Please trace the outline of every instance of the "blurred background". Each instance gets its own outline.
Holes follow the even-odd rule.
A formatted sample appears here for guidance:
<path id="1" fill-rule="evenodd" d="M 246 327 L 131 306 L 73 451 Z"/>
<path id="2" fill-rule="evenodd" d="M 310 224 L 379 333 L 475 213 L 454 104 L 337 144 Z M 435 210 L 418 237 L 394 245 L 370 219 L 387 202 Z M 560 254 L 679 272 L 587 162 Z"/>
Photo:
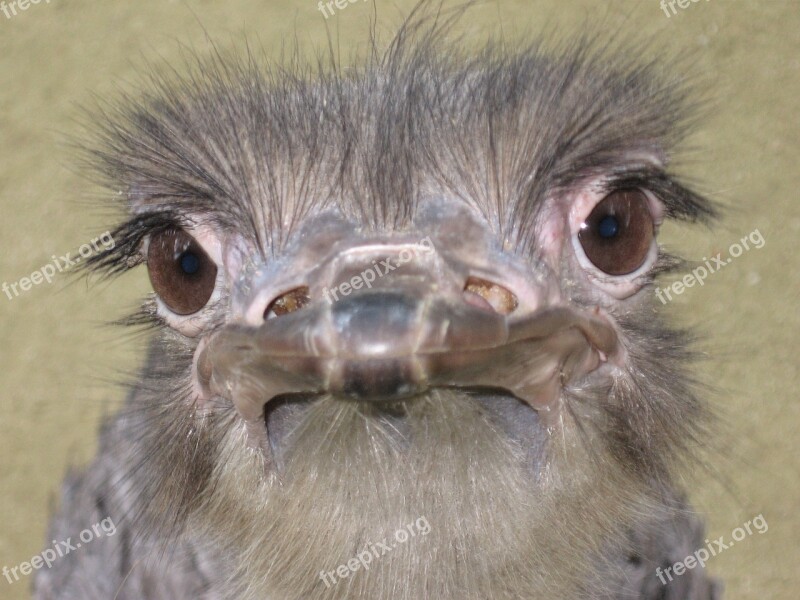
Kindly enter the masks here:
<path id="1" fill-rule="evenodd" d="M 709 539 L 731 538 L 733 530 L 761 514 L 769 529 L 755 531 L 709 561 L 709 570 L 726 581 L 726 599 L 797 599 L 797 571 L 800 564 L 800 394 L 798 309 L 800 282 L 795 248 L 800 229 L 800 172 L 800 3 L 795 0 L 678 0 L 673 11 L 654 0 L 494 0 L 481 3 L 465 15 L 457 30 L 477 46 L 490 35 L 521 41 L 543 32 L 570 36 L 599 23 L 610 39 L 653 40 L 653 46 L 681 59 L 675 68 L 699 74 L 713 103 L 682 159 L 680 170 L 728 209 L 725 219 L 715 228 L 668 226 L 662 239 L 670 249 L 696 261 L 719 253 L 733 260 L 700 284 L 674 294 L 665 308 L 680 322 L 698 328 L 707 357 L 697 373 L 717 390 L 710 397 L 721 416 L 710 469 L 687 474 L 686 483 L 697 509 L 707 516 Z M 385 41 L 417 0 L 358 0 L 322 14 L 315 0 L 138 0 L 134 1 L 42 0 L 36 4 L 0 4 L 0 283 L 14 284 L 55 260 L 100 236 L 116 222 L 110 195 L 83 179 L 65 139 L 78 132 L 79 113 L 97 97 L 114 98 L 120 90 L 133 88 L 150 60 L 178 64 L 187 47 L 210 54 L 209 39 L 224 49 L 241 47 L 245 38 L 276 59 L 296 42 L 309 59 L 327 46 L 327 32 L 344 57 L 368 42 L 370 20 L 377 15 L 378 30 Z M 46 546 L 45 528 L 65 470 L 92 458 L 99 421 L 117 408 L 125 393 L 120 384 L 139 364 L 146 337 L 105 324 L 128 313 L 149 289 L 144 268 L 113 282 L 91 284 L 60 275 L 18 293 L 0 293 L 0 568 L 28 561 Z M 12 584 L 0 578 L 0 599 L 28 599 L 31 576 Z M 731 246 L 749 234 L 754 242 L 736 258 Z"/>

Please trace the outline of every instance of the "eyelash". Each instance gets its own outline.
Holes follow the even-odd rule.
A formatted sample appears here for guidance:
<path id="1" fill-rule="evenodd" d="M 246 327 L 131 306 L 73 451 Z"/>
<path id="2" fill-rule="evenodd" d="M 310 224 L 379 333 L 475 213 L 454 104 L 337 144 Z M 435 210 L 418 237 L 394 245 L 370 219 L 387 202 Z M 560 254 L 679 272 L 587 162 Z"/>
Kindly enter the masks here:
<path id="1" fill-rule="evenodd" d="M 626 188 L 639 188 L 648 192 L 660 201 L 664 208 L 664 216 L 670 218 L 693 222 L 701 222 L 706 223 L 713 222 L 719 215 L 719 208 L 709 200 L 695 193 L 685 186 L 681 182 L 660 169 L 652 168 L 642 168 L 644 169 L 625 170 L 614 173 L 604 182 L 602 193 L 607 194 L 617 189 Z"/>
<path id="2" fill-rule="evenodd" d="M 171 227 L 181 227 L 185 225 L 184 221 L 174 214 L 169 212 L 158 212 L 138 215 L 127 221 L 113 231 L 112 235 L 116 243 L 113 247 L 94 255 L 87 260 L 84 266 L 88 271 L 100 274 L 101 278 L 109 278 L 118 276 L 144 262 L 145 258 L 143 252 L 144 241 L 155 232 Z"/>

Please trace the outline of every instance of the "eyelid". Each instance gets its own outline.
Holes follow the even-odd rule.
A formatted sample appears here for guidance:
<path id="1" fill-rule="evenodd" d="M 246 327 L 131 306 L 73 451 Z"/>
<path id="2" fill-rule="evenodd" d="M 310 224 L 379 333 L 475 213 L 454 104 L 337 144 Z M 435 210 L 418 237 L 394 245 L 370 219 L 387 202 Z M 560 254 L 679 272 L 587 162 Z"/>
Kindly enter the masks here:
<path id="1" fill-rule="evenodd" d="M 614 173 L 600 183 L 606 193 L 618 188 L 637 188 L 648 194 L 651 199 L 655 200 L 654 213 L 657 225 L 661 225 L 666 218 L 682 220 L 707 222 L 712 221 L 719 215 L 719 209 L 715 204 L 688 188 L 666 171 L 665 161 L 651 156 L 640 164 L 630 165 Z"/>
<path id="2" fill-rule="evenodd" d="M 667 211 L 666 206 L 655 193 L 643 186 L 627 185 L 610 185 L 606 184 L 579 194 L 569 213 L 570 221 L 570 234 L 574 235 L 580 230 L 594 208 L 611 193 L 628 189 L 636 189 L 643 193 L 648 201 L 648 206 L 652 215 L 656 231 L 657 232 L 665 220 Z"/>
<path id="3" fill-rule="evenodd" d="M 653 192 L 644 187 L 639 187 L 638 189 L 648 198 L 648 205 L 653 218 L 654 225 L 657 232 L 665 218 L 666 212 L 666 206 Z"/>
<path id="4" fill-rule="evenodd" d="M 140 245 L 140 251 L 142 256 L 146 259 L 151 239 L 156 235 L 167 229 L 172 228 L 178 229 L 184 232 L 195 240 L 209 257 L 214 261 L 218 268 L 223 266 L 222 246 L 219 235 L 216 230 L 209 225 L 202 223 L 185 221 L 181 224 L 167 225 L 153 229 L 144 236 Z"/>
<path id="5" fill-rule="evenodd" d="M 597 181 L 585 186 L 574 195 L 570 197 L 570 202 L 567 214 L 567 220 L 569 235 L 572 236 L 577 235 L 583 227 L 589 216 L 597 205 L 612 192 L 624 189 L 620 186 L 610 185 L 605 181 Z M 653 210 L 651 195 L 645 192 Z M 656 216 L 654 213 L 654 221 Z"/>

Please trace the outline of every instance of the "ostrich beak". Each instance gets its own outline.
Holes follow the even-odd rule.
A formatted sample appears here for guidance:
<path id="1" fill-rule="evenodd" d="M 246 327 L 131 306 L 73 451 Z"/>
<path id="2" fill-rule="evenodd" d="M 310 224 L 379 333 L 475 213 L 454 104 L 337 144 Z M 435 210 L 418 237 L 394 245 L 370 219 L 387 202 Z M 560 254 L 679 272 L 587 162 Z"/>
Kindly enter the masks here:
<path id="1" fill-rule="evenodd" d="M 294 393 L 329 394 L 340 398 L 368 402 L 404 400 L 438 387 L 476 388 L 486 387 L 503 389 L 544 413 L 557 401 L 561 386 L 594 370 L 617 350 L 617 336 L 610 322 L 598 311 L 584 311 L 565 305 L 541 305 L 518 311 L 499 311 L 465 293 L 466 270 L 451 266 L 446 259 L 426 257 L 378 279 L 369 287 L 332 301 L 321 282 L 345 281 L 356 270 L 379 255 L 403 253 L 410 245 L 402 242 L 391 245 L 360 244 L 344 254 L 339 252 L 316 268 L 312 279 L 319 283 L 309 290 L 309 303 L 301 308 L 264 321 L 258 326 L 230 325 L 217 332 L 197 354 L 197 374 L 206 393 L 230 399 L 247 423 L 263 423 L 264 406 L 278 396 Z M 495 287 L 511 294 L 500 282 Z"/>

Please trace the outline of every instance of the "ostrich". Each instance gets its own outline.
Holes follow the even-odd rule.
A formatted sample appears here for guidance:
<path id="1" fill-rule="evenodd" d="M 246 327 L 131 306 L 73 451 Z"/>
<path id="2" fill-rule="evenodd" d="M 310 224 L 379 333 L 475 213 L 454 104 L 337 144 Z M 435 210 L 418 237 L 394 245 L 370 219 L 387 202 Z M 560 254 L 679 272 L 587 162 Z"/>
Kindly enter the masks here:
<path id="1" fill-rule="evenodd" d="M 490 46 L 474 55 L 446 43 L 449 18 L 408 20 L 384 51 L 374 45 L 358 67 L 284 65 L 265 69 L 250 59 L 213 58 L 174 80 L 156 78 L 151 89 L 93 117 L 99 134 L 90 159 L 127 214 L 113 232 L 114 247 L 90 259 L 88 267 L 107 276 L 145 265 L 154 291 L 130 323 L 154 329 L 146 361 L 121 411 L 103 425 L 98 455 L 87 469 L 69 474 L 47 539 L 64 540 L 101 519 L 113 519 L 116 534 L 98 537 L 36 573 L 36 599 L 245 599 L 642 599 L 707 600 L 719 598 L 720 586 L 699 567 L 678 574 L 671 566 L 703 546 L 704 528 L 687 503 L 675 475 L 692 463 L 710 418 L 690 375 L 690 336 L 663 318 L 652 294 L 654 278 L 682 264 L 656 243 L 663 221 L 711 222 L 714 205 L 682 182 L 669 166 L 691 115 L 691 91 L 659 67 L 577 40 L 552 51 L 537 43 L 516 51 Z"/>

